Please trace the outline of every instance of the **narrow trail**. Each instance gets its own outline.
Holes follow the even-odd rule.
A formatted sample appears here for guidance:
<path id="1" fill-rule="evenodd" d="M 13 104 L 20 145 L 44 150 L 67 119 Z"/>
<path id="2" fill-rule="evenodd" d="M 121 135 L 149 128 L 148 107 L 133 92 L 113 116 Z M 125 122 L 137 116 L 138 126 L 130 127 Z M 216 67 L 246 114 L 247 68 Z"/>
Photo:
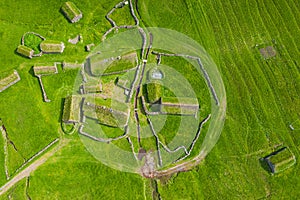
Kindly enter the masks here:
<path id="1" fill-rule="evenodd" d="M 21 180 L 26 177 L 29 177 L 31 173 L 35 171 L 37 168 L 43 164 L 59 150 L 65 146 L 69 143 L 69 140 L 65 139 L 62 139 L 59 145 L 48 152 L 39 158 L 23 170 L 19 173 L 13 177 L 13 178 L 0 188 L 0 196 L 4 194 L 5 193 L 17 183 Z"/>

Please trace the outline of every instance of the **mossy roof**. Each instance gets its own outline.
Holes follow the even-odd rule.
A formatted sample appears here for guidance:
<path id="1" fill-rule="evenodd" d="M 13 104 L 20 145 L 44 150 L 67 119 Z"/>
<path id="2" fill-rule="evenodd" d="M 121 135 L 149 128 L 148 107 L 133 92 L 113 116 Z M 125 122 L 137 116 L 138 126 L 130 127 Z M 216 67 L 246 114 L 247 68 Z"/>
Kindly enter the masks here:
<path id="1" fill-rule="evenodd" d="M 70 2 L 66 2 L 62 5 L 61 9 L 62 11 L 69 20 L 71 21 L 75 18 L 82 14 L 82 13 L 77 7 L 74 3 L 69 1 Z"/>
<path id="2" fill-rule="evenodd" d="M 47 75 L 56 74 L 57 72 L 57 67 L 55 66 L 38 65 L 37 65 L 36 64 L 33 68 L 34 73 L 36 76 L 39 75 Z"/>
<path id="3" fill-rule="evenodd" d="M 28 47 L 23 45 L 19 45 L 17 49 L 17 53 L 18 53 L 23 56 L 25 57 L 32 58 L 33 54 L 34 54 L 34 50 Z"/>
<path id="4" fill-rule="evenodd" d="M 74 95 L 73 95 L 66 97 L 64 103 L 64 107 L 62 119 L 65 122 L 79 122 L 80 120 L 80 105 L 82 98 L 82 97 Z"/>
<path id="5" fill-rule="evenodd" d="M 46 41 L 41 42 L 40 47 L 41 50 L 46 53 L 61 53 L 63 52 L 65 47 L 63 42 L 48 40 L 44 40 Z"/>

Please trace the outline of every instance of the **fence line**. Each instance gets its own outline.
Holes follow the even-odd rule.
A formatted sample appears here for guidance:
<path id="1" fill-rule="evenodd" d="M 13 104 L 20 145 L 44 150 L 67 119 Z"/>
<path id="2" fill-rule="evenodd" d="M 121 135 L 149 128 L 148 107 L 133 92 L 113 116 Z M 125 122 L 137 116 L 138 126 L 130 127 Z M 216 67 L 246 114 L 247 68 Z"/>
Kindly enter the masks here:
<path id="1" fill-rule="evenodd" d="M 111 28 L 107 31 L 106 31 L 102 37 L 102 41 L 103 41 L 107 38 L 105 37 L 114 30 L 121 29 L 132 29 L 136 27 L 135 25 L 122 25 L 120 26 L 115 26 Z"/>
<path id="2" fill-rule="evenodd" d="M 129 0 L 129 5 L 131 14 L 134 19 L 136 27 L 137 26 L 139 26 L 139 21 L 136 15 L 135 14 L 134 8 L 133 7 L 132 0 Z"/>
<path id="3" fill-rule="evenodd" d="M 114 6 L 107 14 L 105 17 L 111 24 L 113 28 L 114 27 L 117 26 L 115 21 L 110 18 L 109 15 L 111 15 L 116 9 Z"/>
<path id="4" fill-rule="evenodd" d="M 4 164 L 6 179 L 9 180 L 9 178 L 10 178 L 7 164 L 8 162 L 8 152 L 7 137 L 7 133 L 3 124 L 1 127 L 0 125 L 0 130 L 2 134 L 3 138 L 4 146 Z"/>
<path id="5" fill-rule="evenodd" d="M 50 102 L 52 101 L 48 99 L 46 92 L 44 88 L 43 81 L 42 83 L 41 75 L 37 75 L 39 81 L 39 85 L 40 84 L 43 96 L 43 100 L 46 102 Z"/>
<path id="6" fill-rule="evenodd" d="M 130 138 L 131 137 L 127 137 L 127 139 L 131 147 L 132 152 L 136 160 L 138 160 L 138 159 L 135 152 L 133 143 L 132 142 Z"/>
<path id="7" fill-rule="evenodd" d="M 159 166 L 161 167 L 163 163 L 162 161 L 160 149 L 160 141 L 158 136 L 154 129 L 153 125 L 151 121 L 148 117 L 147 115 L 147 121 L 150 127 L 152 133 L 156 139 L 157 151 L 159 162 Z"/>
<path id="8" fill-rule="evenodd" d="M 102 142 L 109 143 L 113 141 L 116 141 L 122 139 L 126 137 L 128 137 L 128 128 L 126 125 L 125 130 L 125 131 L 123 135 L 113 138 L 107 138 L 107 139 L 95 137 L 96 136 L 90 135 L 90 134 L 83 131 L 84 125 L 81 125 L 79 128 L 79 133 L 84 136 L 98 142 Z"/>
<path id="9" fill-rule="evenodd" d="M 51 142 L 45 147 L 40 151 L 38 152 L 30 158 L 17 169 L 15 173 L 19 172 L 22 168 L 34 159 L 40 155 L 52 146 L 59 141 L 59 138 L 57 138 Z"/>
<path id="10" fill-rule="evenodd" d="M 46 38 L 39 34 L 34 32 L 27 32 L 22 36 L 21 43 L 23 46 L 25 43 L 25 37 L 27 34 L 31 34 L 35 35 L 39 37 L 43 40 L 46 40 Z"/>
<path id="11" fill-rule="evenodd" d="M 203 125 L 207 123 L 211 116 L 211 114 L 209 114 L 204 120 L 200 122 L 197 133 L 194 139 L 193 140 L 191 145 L 190 146 L 190 150 L 189 148 L 188 154 L 187 154 L 183 157 L 175 161 L 176 162 L 183 160 L 190 155 L 195 145 L 195 144 L 199 138 L 199 136 L 200 136 Z"/>
<path id="12" fill-rule="evenodd" d="M 182 54 L 174 54 L 164 53 L 153 51 L 152 50 L 152 54 L 156 55 L 172 57 L 183 57 L 191 59 L 196 60 L 204 76 L 212 94 L 217 106 L 219 106 L 219 100 L 216 93 L 214 88 L 211 82 L 210 78 L 208 74 L 203 66 L 201 59 L 198 57 Z"/>

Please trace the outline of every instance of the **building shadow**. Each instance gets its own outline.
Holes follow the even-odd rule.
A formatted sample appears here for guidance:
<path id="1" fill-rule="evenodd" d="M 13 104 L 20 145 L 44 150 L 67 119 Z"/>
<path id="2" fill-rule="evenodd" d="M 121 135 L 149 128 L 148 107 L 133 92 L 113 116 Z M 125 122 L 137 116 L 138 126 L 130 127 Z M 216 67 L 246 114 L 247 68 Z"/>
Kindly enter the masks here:
<path id="1" fill-rule="evenodd" d="M 264 158 L 260 158 L 259 161 L 261 167 L 267 172 L 271 174 L 271 170 L 269 166 L 265 160 Z"/>

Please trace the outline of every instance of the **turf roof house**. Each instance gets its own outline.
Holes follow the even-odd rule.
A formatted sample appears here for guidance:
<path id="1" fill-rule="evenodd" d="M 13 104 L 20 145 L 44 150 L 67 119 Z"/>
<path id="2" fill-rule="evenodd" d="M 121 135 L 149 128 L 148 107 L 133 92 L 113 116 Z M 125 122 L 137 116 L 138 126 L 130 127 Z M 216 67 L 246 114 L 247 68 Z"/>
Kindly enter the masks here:
<path id="1" fill-rule="evenodd" d="M 58 70 L 56 66 L 50 66 L 42 65 L 38 65 L 36 64 L 33 68 L 33 69 L 35 76 L 39 76 L 48 75 L 57 74 L 58 72 Z"/>
<path id="2" fill-rule="evenodd" d="M 277 173 L 283 171 L 296 163 L 296 160 L 294 154 L 286 147 L 284 147 L 276 151 L 265 157 L 264 158 L 264 159 L 268 165 L 272 173 Z"/>
<path id="3" fill-rule="evenodd" d="M 16 51 L 18 53 L 23 56 L 31 59 L 32 58 L 34 54 L 34 50 L 28 47 L 23 45 L 19 45 Z"/>
<path id="4" fill-rule="evenodd" d="M 40 48 L 43 53 L 62 53 L 64 50 L 65 46 L 63 42 L 54 41 L 46 40 L 44 41 L 40 44 Z"/>
<path id="5" fill-rule="evenodd" d="M 21 80 L 21 79 L 17 71 L 15 69 L 14 72 L 8 76 L 3 78 L 4 79 L 0 79 L 0 92 L 4 91 L 5 90 L 16 83 Z"/>
<path id="6" fill-rule="evenodd" d="M 68 20 L 72 23 L 78 22 L 82 17 L 82 13 L 73 2 L 65 2 L 61 8 L 62 13 L 63 13 Z"/>
<path id="7" fill-rule="evenodd" d="M 62 121 L 65 123 L 71 124 L 72 123 L 78 123 L 80 120 L 81 113 L 80 106 L 82 101 L 82 97 L 73 95 L 66 97 L 64 103 L 64 108 L 63 112 Z"/>

